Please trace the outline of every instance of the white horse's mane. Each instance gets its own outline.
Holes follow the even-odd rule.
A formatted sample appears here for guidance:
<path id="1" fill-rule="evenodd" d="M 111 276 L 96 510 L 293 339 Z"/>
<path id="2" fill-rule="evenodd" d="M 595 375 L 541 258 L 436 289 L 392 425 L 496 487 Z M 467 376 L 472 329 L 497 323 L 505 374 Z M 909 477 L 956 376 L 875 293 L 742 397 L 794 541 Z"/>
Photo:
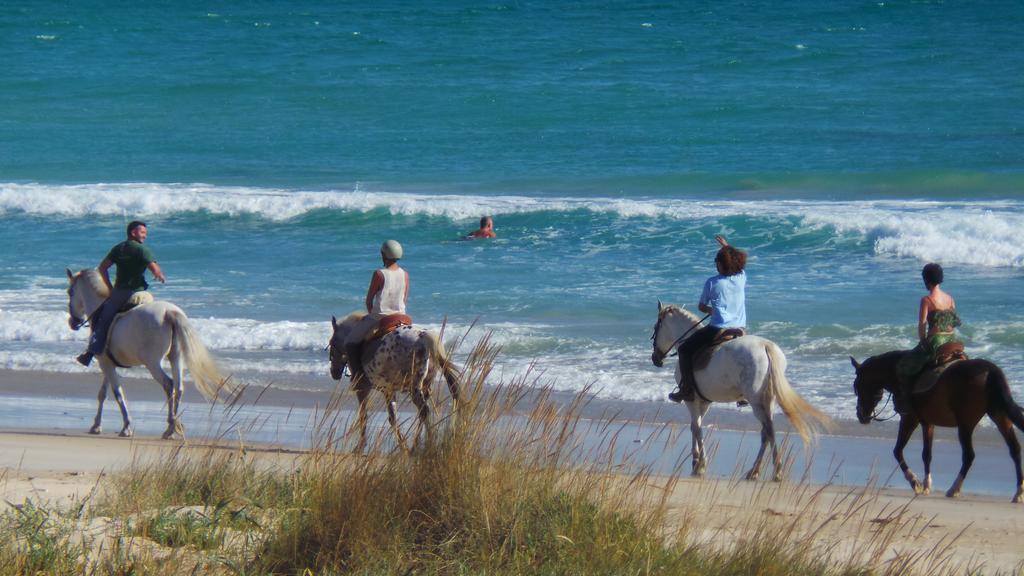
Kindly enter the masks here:
<path id="1" fill-rule="evenodd" d="M 668 304 L 663 306 L 671 313 L 672 312 L 678 313 L 691 321 L 695 323 L 699 322 L 701 319 L 700 317 L 681 306 L 673 304 Z"/>
<path id="2" fill-rule="evenodd" d="M 86 268 L 88 269 L 83 269 L 75 276 L 78 280 L 86 282 L 87 286 L 94 292 L 100 296 L 105 297 L 109 296 L 109 290 L 101 275 L 97 269 L 93 268 Z"/>

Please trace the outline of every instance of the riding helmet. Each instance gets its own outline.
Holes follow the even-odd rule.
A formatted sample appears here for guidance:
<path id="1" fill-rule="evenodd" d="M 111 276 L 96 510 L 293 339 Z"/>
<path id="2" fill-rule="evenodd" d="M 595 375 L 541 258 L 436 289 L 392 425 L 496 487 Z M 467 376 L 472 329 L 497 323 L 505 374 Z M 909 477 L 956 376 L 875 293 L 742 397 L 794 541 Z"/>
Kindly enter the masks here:
<path id="1" fill-rule="evenodd" d="M 392 239 L 384 242 L 381 247 L 381 252 L 384 257 L 393 260 L 399 260 L 403 255 L 403 249 L 400 243 Z"/>

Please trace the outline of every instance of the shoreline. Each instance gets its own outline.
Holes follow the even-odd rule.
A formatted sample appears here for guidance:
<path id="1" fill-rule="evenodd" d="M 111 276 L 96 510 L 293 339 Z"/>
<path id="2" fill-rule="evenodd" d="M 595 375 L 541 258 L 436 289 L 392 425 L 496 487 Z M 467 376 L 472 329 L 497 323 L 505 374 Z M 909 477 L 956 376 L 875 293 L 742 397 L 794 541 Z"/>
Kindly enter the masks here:
<path id="1" fill-rule="evenodd" d="M 261 384 L 247 386 L 238 404 L 279 410 L 300 409 L 314 410 L 326 405 L 337 391 L 342 392 L 341 407 L 355 408 L 355 396 L 347 388 L 347 383 L 333 382 L 329 378 L 282 374 L 280 379 L 261 378 Z M 91 419 L 102 377 L 98 370 L 94 373 L 72 373 L 0 369 L 0 397 L 17 397 L 86 400 L 92 403 L 89 415 Z M 689 425 L 689 414 L 684 405 L 662 402 L 610 399 L 587 395 L 579 413 L 586 419 L 614 419 L 633 423 Z M 727 403 L 715 403 L 704 418 L 705 426 L 736 432 L 757 432 L 761 427 L 748 408 L 736 408 Z M 894 418 L 863 425 L 854 419 L 834 418 L 832 429 L 825 436 L 895 440 L 899 418 Z M 122 376 L 124 392 L 130 406 L 139 402 L 164 402 L 165 396 L 159 385 L 148 376 L 142 377 Z M 526 398 L 528 410 L 539 394 L 546 393 L 557 405 L 568 405 L 576 400 L 577 393 L 538 390 Z M 993 426 L 979 426 L 974 435 L 975 444 L 992 444 L 1005 447 L 1002 438 Z M 186 376 L 183 405 L 209 406 Z M 290 386 L 283 388 L 274 385 L 278 382 L 287 382 L 289 378 L 323 385 L 322 390 L 311 390 Z M 449 401 L 448 393 L 443 383 L 434 383 L 434 397 L 440 405 Z M 791 431 L 788 421 L 776 406 L 775 425 L 782 434 Z M 956 440 L 956 434 L 948 428 L 936 428 L 936 440 Z M 104 414 L 117 409 L 112 393 L 108 392 Z M 412 405 L 400 398 L 399 410 L 405 412 L 413 411 Z M 0 421 L 0 429 L 7 427 Z"/>
<path id="2" fill-rule="evenodd" d="M 332 393 L 316 391 L 282 390 L 271 386 L 247 389 L 237 403 L 210 405 L 187 383 L 181 410 L 188 443 L 231 442 L 270 450 L 305 451 L 324 443 L 316 431 L 328 428 L 347 431 L 355 419 L 355 394 L 343 389 L 339 402 L 328 411 Z M 580 465 L 610 456 L 626 468 L 646 467 L 661 475 L 690 470 L 689 412 L 682 406 L 666 402 L 619 401 L 587 397 L 579 410 Z M 832 432 L 821 434 L 814 445 L 804 448 L 782 414 L 776 414 L 777 439 L 790 476 L 801 476 L 818 485 L 837 484 L 854 488 L 874 483 L 886 488 L 910 490 L 891 455 L 896 435 L 896 420 L 865 425 L 840 419 Z M 0 370 L 0 433 L 50 434 L 65 437 L 86 436 L 95 414 L 100 375 Z M 705 436 L 710 457 L 707 477 L 725 479 L 751 463 L 758 449 L 760 426 L 750 411 L 717 404 L 705 419 Z M 965 494 L 1010 497 L 1015 480 L 1005 445 L 994 429 L 979 429 L 974 438 L 977 457 L 964 486 Z M 166 406 L 162 389 L 148 378 L 124 378 L 124 388 L 137 441 L 157 440 L 166 427 Z M 954 428 L 937 429 L 932 471 L 937 489 L 945 490 L 959 471 L 961 455 Z M 104 404 L 102 438 L 116 437 L 123 423 L 112 393 Z M 381 395 L 375 394 L 370 398 L 369 434 L 390 433 Z M 920 459 L 920 433 L 916 434 L 904 452 L 909 465 L 921 477 L 924 467 Z M 445 416 L 451 404 L 445 385 L 434 387 L 434 406 Z M 399 414 L 405 428 L 414 425 L 413 408 L 408 399 L 399 399 Z M 568 406 L 578 397 L 574 394 L 551 392 L 549 397 L 556 406 Z M 544 392 L 528 393 L 518 414 L 527 413 Z"/>

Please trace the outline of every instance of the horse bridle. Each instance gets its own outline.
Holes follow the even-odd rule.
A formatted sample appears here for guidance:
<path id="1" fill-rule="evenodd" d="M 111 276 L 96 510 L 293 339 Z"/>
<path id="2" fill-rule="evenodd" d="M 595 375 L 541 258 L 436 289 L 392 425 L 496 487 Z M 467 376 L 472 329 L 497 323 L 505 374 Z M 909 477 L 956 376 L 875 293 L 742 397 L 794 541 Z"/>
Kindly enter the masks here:
<path id="1" fill-rule="evenodd" d="M 68 312 L 70 317 L 73 322 L 71 326 L 72 330 L 76 331 L 83 327 L 88 326 L 89 322 L 89 318 L 88 314 L 85 318 L 81 318 L 75 315 L 72 308 L 72 303 L 73 299 L 72 292 L 74 288 L 74 284 L 73 282 L 68 291 L 69 298 L 68 307 Z"/>
<path id="2" fill-rule="evenodd" d="M 886 418 L 881 418 L 878 416 L 889 404 L 892 398 L 892 392 L 890 392 L 884 404 L 879 408 L 876 402 L 876 409 L 871 413 L 870 420 L 878 422 L 882 422 L 890 420 L 896 416 L 897 412 L 893 410 L 893 414 Z"/>
<path id="3" fill-rule="evenodd" d="M 660 361 L 676 352 L 676 347 L 680 344 L 705 322 L 711 315 L 707 314 L 687 330 L 669 346 L 669 350 L 665 353 L 658 348 L 656 338 L 664 318 L 667 314 L 659 316 L 653 331 L 651 338 L 653 345 L 655 357 Z"/>
<path id="4" fill-rule="evenodd" d="M 336 353 L 339 357 L 344 358 L 344 364 L 342 370 L 342 378 L 347 372 L 349 374 L 347 358 L 335 343 L 335 339 L 333 335 L 329 341 L 327 346 L 323 349 L 329 352 L 329 358 L 333 360 L 333 357 Z"/>

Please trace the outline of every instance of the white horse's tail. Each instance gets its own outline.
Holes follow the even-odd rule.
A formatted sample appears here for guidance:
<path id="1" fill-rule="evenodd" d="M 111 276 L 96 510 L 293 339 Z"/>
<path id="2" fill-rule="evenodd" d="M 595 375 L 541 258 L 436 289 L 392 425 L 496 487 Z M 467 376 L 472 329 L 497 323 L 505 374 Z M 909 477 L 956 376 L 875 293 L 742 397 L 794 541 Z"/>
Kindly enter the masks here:
<path id="1" fill-rule="evenodd" d="M 832 420 L 801 397 L 790 385 L 785 375 L 786 360 L 780 348 L 772 342 L 766 342 L 765 350 L 768 355 L 770 367 L 769 378 L 769 386 L 765 388 L 766 392 L 772 395 L 777 402 L 795 430 L 799 433 L 805 444 L 811 443 L 815 438 L 820 430 L 826 430 L 832 428 Z"/>
<path id="2" fill-rule="evenodd" d="M 212 401 L 217 399 L 222 388 L 226 381 L 216 363 L 183 312 L 179 309 L 171 309 L 166 312 L 165 320 L 172 326 L 174 343 L 178 349 L 192 377 L 195 387 L 203 396 Z"/>
<path id="3" fill-rule="evenodd" d="M 450 360 L 444 347 L 438 336 L 432 332 L 428 331 L 424 331 L 422 337 L 426 340 L 431 357 L 431 361 L 435 362 L 442 372 L 446 381 L 453 400 L 457 403 L 460 397 L 460 376 L 459 371 L 454 363 Z"/>

